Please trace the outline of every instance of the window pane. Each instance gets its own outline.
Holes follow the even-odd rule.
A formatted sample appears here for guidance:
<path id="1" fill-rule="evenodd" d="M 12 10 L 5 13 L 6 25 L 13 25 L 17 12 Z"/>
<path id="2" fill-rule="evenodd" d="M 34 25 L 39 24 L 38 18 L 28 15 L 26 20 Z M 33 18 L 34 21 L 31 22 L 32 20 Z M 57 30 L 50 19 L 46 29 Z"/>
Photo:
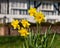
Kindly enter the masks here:
<path id="1" fill-rule="evenodd" d="M 6 5 L 7 4 L 3 3 L 1 5 L 1 13 L 4 14 L 6 13 Z"/>
<path id="2" fill-rule="evenodd" d="M 42 9 L 44 9 L 44 4 L 45 6 L 44 2 L 42 5 Z"/>
<path id="3" fill-rule="evenodd" d="M 45 6 L 46 6 L 46 9 L 48 9 L 49 4 L 47 2 Z"/>

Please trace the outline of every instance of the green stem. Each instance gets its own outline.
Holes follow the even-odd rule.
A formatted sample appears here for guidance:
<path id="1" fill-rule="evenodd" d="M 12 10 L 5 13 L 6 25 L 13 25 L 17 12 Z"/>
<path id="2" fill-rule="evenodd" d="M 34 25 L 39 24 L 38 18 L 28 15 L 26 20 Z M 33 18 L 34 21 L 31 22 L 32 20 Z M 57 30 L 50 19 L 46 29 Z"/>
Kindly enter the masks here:
<path id="1" fill-rule="evenodd" d="M 23 44 L 23 48 L 25 48 L 24 42 Z"/>
<path id="2" fill-rule="evenodd" d="M 39 24 L 39 34 L 41 31 L 41 24 Z"/>
<path id="3" fill-rule="evenodd" d="M 37 22 L 37 32 L 39 32 L 39 27 Z"/>
<path id="4" fill-rule="evenodd" d="M 26 48 L 29 48 L 27 40 L 25 39 Z"/>

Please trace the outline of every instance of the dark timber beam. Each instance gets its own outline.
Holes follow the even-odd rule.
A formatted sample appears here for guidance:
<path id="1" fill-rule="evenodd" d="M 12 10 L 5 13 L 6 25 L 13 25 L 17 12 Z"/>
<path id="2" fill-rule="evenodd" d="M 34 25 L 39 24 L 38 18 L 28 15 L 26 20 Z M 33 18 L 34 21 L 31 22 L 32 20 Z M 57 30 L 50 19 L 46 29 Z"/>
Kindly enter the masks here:
<path id="1" fill-rule="evenodd" d="M 34 8 L 38 8 L 41 4 L 41 2 L 37 5 L 36 6 L 36 1 L 34 1 Z"/>
<path id="2" fill-rule="evenodd" d="M 60 11 L 59 10 L 59 6 L 57 9 L 57 7 L 54 3 L 54 8 L 58 11 L 58 15 Z"/>
<path id="3" fill-rule="evenodd" d="M 37 8 L 41 5 L 41 1 L 36 7 Z"/>
<path id="4" fill-rule="evenodd" d="M 34 8 L 36 8 L 36 1 L 34 1 Z"/>
<path id="5" fill-rule="evenodd" d="M 7 14 L 9 14 L 9 0 L 7 0 Z"/>

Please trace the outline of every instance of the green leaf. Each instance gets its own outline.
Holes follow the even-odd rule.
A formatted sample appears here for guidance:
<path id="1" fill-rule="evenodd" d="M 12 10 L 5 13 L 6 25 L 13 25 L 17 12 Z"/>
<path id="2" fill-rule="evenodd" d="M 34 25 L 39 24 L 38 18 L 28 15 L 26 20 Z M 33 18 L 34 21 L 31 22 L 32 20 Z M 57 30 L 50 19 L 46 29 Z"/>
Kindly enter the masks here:
<path id="1" fill-rule="evenodd" d="M 56 34 L 55 32 L 50 43 L 50 47 L 49 45 L 50 48 L 54 40 Z"/>

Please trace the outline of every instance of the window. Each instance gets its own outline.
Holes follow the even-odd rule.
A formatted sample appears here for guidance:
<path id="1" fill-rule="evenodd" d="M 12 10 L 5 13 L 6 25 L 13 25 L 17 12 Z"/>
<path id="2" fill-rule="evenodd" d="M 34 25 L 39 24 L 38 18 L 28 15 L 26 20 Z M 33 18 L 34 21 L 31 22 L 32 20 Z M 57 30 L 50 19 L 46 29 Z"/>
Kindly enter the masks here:
<path id="1" fill-rule="evenodd" d="M 52 11 L 44 11 L 42 12 L 46 15 L 54 15 L 54 12 Z"/>
<path id="2" fill-rule="evenodd" d="M 20 7 L 25 8 L 25 2 L 24 2 L 20 4 L 22 4 L 22 6 Z"/>
<path id="3" fill-rule="evenodd" d="M 49 15 L 52 15 L 52 12 L 49 12 Z"/>
<path id="4" fill-rule="evenodd" d="M 50 8 L 51 10 L 52 4 L 49 4 L 48 8 Z"/>
<path id="5" fill-rule="evenodd" d="M 49 5 L 47 2 L 45 6 L 46 6 L 46 9 L 48 9 Z"/>
<path id="6" fill-rule="evenodd" d="M 52 10 L 52 4 L 50 3 L 42 3 L 42 10 Z"/>
<path id="7" fill-rule="evenodd" d="M 17 0 L 11 2 L 11 8 L 15 8 L 22 9 L 27 9 L 27 2 L 23 1 L 18 1 L 20 0 L 16 1 Z"/>
<path id="8" fill-rule="evenodd" d="M 18 2 L 14 1 L 11 2 L 11 7 L 18 7 Z"/>
<path id="9" fill-rule="evenodd" d="M 27 15 L 27 13 L 28 15 L 27 10 L 20 10 L 20 15 Z"/>
<path id="10" fill-rule="evenodd" d="M 9 13 L 9 4 L 8 0 L 0 0 L 0 12 L 1 14 L 5 14 Z"/>
<path id="11" fill-rule="evenodd" d="M 12 9 L 11 12 L 11 14 L 15 14 L 15 15 L 19 14 L 19 10 L 15 9 Z"/>
<path id="12" fill-rule="evenodd" d="M 44 6 L 45 4 L 43 2 L 42 7 L 42 9 L 46 8 Z"/>
<path id="13" fill-rule="evenodd" d="M 11 7 L 14 7 L 14 3 L 15 5 L 14 1 L 12 4 L 11 2 Z"/>
<path id="14" fill-rule="evenodd" d="M 1 6 L 1 13 L 3 14 L 7 14 L 7 8 L 6 3 L 2 3 Z"/>
<path id="15" fill-rule="evenodd" d="M 21 15 L 26 14 L 27 6 L 27 2 L 26 1 L 22 1 L 18 0 L 17 1 L 16 0 L 12 1 L 11 2 L 11 14 L 23 14 Z"/>

